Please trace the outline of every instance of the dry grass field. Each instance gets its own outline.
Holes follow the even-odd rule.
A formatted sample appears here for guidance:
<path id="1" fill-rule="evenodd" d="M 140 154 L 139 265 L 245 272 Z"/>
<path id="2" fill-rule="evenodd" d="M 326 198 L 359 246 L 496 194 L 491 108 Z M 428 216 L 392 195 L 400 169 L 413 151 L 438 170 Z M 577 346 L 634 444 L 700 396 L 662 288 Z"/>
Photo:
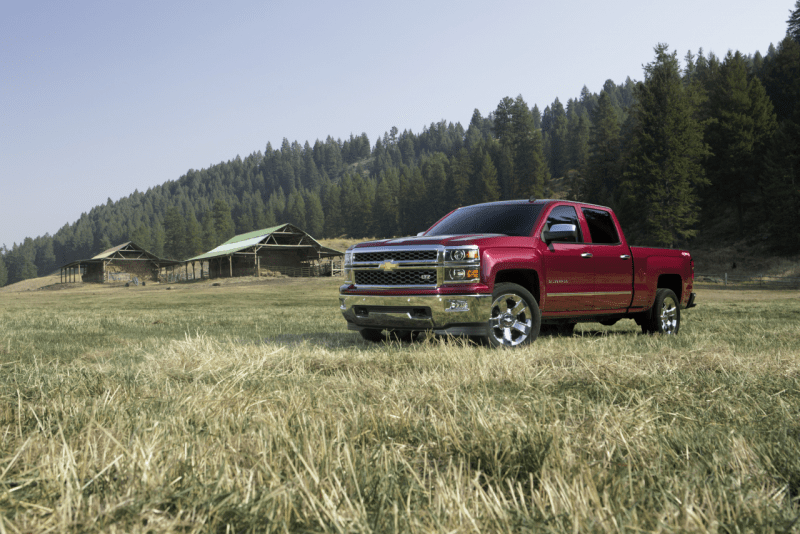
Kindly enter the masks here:
<path id="1" fill-rule="evenodd" d="M 800 532 L 800 292 L 699 290 L 698 307 L 684 312 L 681 333 L 673 339 L 641 335 L 633 322 L 579 325 L 573 338 L 545 336 L 518 352 L 471 346 L 462 340 L 429 338 L 412 343 L 368 344 L 346 329 L 337 306 L 337 279 L 254 279 L 215 287 L 206 282 L 126 288 L 85 285 L 63 289 L 0 292 L 0 533 L 21 532 Z"/>

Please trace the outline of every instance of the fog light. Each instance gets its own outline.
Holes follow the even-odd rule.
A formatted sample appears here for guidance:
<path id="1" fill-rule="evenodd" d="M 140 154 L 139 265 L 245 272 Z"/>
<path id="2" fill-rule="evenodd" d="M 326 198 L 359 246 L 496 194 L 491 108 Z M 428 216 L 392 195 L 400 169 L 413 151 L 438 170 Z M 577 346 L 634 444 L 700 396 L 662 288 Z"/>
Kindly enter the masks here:
<path id="1" fill-rule="evenodd" d="M 450 279 L 453 280 L 464 280 L 466 275 L 466 273 L 465 269 L 451 269 L 450 272 Z"/>

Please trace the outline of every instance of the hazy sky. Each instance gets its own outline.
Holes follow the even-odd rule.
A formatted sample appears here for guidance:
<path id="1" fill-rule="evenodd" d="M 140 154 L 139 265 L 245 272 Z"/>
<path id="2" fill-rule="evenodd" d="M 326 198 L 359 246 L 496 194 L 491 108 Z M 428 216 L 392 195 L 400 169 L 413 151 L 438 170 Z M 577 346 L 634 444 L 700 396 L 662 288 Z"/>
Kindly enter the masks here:
<path id="1" fill-rule="evenodd" d="M 393 126 L 419 133 L 424 126 L 442 119 L 467 126 L 476 107 L 485 117 L 503 97 L 519 95 L 542 110 L 557 97 L 563 102 L 578 96 L 583 85 L 597 93 L 606 80 L 643 79 L 642 66 L 654 59 L 653 46 L 663 41 L 683 59 L 688 50 L 725 55 L 729 49 L 761 54 L 784 37 L 793 0 L 714 0 L 504 1 L 288 1 L 171 2 L 167 1 L 12 1 L 4 3 L 0 20 L 0 246 L 56 231 L 96 205 L 181 177 L 190 168 L 198 169 L 264 149 L 268 141 L 277 148 L 284 137 L 301 143 L 367 133 L 371 143 Z"/>

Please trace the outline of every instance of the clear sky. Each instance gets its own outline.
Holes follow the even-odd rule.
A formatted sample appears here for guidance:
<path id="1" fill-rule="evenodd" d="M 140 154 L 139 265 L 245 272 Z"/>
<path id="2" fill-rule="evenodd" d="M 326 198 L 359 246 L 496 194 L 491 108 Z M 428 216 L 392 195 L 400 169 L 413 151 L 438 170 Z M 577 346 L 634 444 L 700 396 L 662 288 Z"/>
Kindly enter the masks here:
<path id="1" fill-rule="evenodd" d="M 442 119 L 467 126 L 475 107 L 486 116 L 504 96 L 521 96 L 542 110 L 557 97 L 565 104 L 585 86 L 597 93 L 608 78 L 622 84 L 626 77 L 642 80 L 642 66 L 653 60 L 655 44 L 666 43 L 682 57 L 701 48 L 723 57 L 729 49 L 761 54 L 784 37 L 793 0 L 641 0 L 481 1 L 469 0 L 342 1 L 223 1 L 6 1 L 0 13 L 0 245 L 55 232 L 95 206 L 180 177 L 189 169 L 199 169 L 264 149 L 268 141 L 277 148 L 284 137 L 301 143 L 367 133 L 371 143 L 393 126 L 417 132 Z"/>

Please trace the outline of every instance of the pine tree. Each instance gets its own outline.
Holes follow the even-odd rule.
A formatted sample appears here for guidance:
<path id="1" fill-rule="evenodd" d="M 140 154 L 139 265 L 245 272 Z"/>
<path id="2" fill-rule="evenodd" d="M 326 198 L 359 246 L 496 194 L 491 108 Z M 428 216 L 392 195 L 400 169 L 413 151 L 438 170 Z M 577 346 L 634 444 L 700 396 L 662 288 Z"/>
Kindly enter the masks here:
<path id="1" fill-rule="evenodd" d="M 100 248 L 102 252 L 103 251 L 107 250 L 113 247 L 112 243 L 109 237 L 105 234 L 103 234 L 99 242 L 99 250 Z"/>
<path id="2" fill-rule="evenodd" d="M 189 212 L 189 216 L 186 221 L 185 246 L 185 253 L 186 257 L 193 257 L 203 253 L 203 240 L 202 229 L 197 219 L 193 210 Z"/>
<path id="3" fill-rule="evenodd" d="M 545 154 L 549 163 L 551 176 L 558 178 L 562 177 L 567 169 L 567 119 L 565 110 L 557 97 L 549 109 L 549 116 L 547 121 L 543 120 L 542 129 L 548 134 L 549 140 L 549 152 Z"/>
<path id="4" fill-rule="evenodd" d="M 5 262 L 4 258 L 4 254 L 0 250 L 0 287 L 5 286 L 8 280 L 8 271 Z"/>
<path id="5" fill-rule="evenodd" d="M 248 202 L 244 201 L 240 204 L 239 213 L 237 217 L 235 226 L 236 230 L 236 234 L 241 234 L 249 232 L 255 229 L 255 219 L 252 207 Z"/>
<path id="6" fill-rule="evenodd" d="M 375 220 L 373 210 L 376 188 L 375 180 L 370 178 L 364 178 L 359 174 L 355 174 L 353 181 L 354 187 L 358 192 L 358 197 L 361 202 L 361 208 L 355 211 L 353 215 L 353 223 L 355 230 L 354 235 L 360 237 L 366 237 L 374 235 Z"/>
<path id="7" fill-rule="evenodd" d="M 778 49 L 771 54 L 770 59 L 765 66 L 764 83 L 767 93 L 772 101 L 778 120 L 783 121 L 793 116 L 796 108 L 800 106 L 800 43 L 787 36 L 779 45 Z"/>
<path id="8" fill-rule="evenodd" d="M 36 251 L 34 263 L 36 265 L 39 276 L 45 276 L 54 271 L 57 267 L 55 254 L 53 244 L 53 239 L 47 234 L 44 236 L 34 240 Z"/>
<path id="9" fill-rule="evenodd" d="M 140 223 L 133 232 L 129 233 L 128 240 L 138 245 L 144 249 L 150 251 L 151 249 L 151 241 L 150 230 L 144 223 Z"/>
<path id="10" fill-rule="evenodd" d="M 340 189 L 338 185 L 329 182 L 323 189 L 323 207 L 325 218 L 324 236 L 330 238 L 337 237 L 343 234 L 345 230 L 343 226 L 340 200 L 341 196 Z"/>
<path id="11" fill-rule="evenodd" d="M 324 224 L 325 222 L 324 213 L 319 195 L 314 191 L 310 191 L 305 194 L 306 222 L 305 230 L 314 237 L 321 237 L 324 230 Z"/>
<path id="12" fill-rule="evenodd" d="M 600 94 L 597 106 L 592 117 L 588 147 L 588 156 L 584 173 L 584 185 L 582 190 L 573 192 L 579 200 L 606 205 L 613 205 L 612 200 L 617 186 L 621 177 L 621 150 L 620 127 L 617 115 L 608 93 L 604 91 Z"/>
<path id="13" fill-rule="evenodd" d="M 270 228 L 278 225 L 277 219 L 273 207 L 270 205 L 266 205 L 264 211 L 264 215 L 263 219 L 264 221 L 263 228 Z"/>
<path id="14" fill-rule="evenodd" d="M 386 179 L 380 181 L 376 189 L 375 204 L 373 212 L 378 215 L 376 223 L 376 237 L 392 237 L 396 232 L 397 225 L 398 207 L 396 198 L 392 192 Z"/>
<path id="15" fill-rule="evenodd" d="M 425 208 L 425 201 L 427 197 L 426 185 L 419 167 L 405 168 L 400 177 L 399 218 L 400 234 L 407 235 L 415 234 L 427 228 L 424 223 L 426 219 Z"/>
<path id="16" fill-rule="evenodd" d="M 511 123 L 514 112 L 514 100 L 510 97 L 506 96 L 499 102 L 494 114 L 494 120 L 493 129 L 495 137 L 503 143 L 506 142 L 510 143 L 512 140 Z"/>
<path id="17" fill-rule="evenodd" d="M 204 251 L 209 251 L 215 248 L 219 243 L 217 238 L 216 231 L 214 224 L 213 211 L 207 210 L 203 216 L 201 225 L 202 247 Z"/>
<path id="18" fill-rule="evenodd" d="M 544 195 L 550 181 L 549 169 L 544 156 L 542 139 L 540 130 L 533 129 L 531 122 L 529 130 L 526 124 L 520 124 L 520 135 L 517 139 L 514 157 L 514 172 L 517 177 L 515 187 L 510 193 L 508 198 L 527 198 L 533 196 L 540 198 Z"/>
<path id="19" fill-rule="evenodd" d="M 286 212 L 286 222 L 290 223 L 302 229 L 306 229 L 306 208 L 303 196 L 299 191 L 295 190 L 289 194 L 287 201 Z"/>
<path id="20" fill-rule="evenodd" d="M 35 255 L 35 249 L 32 238 L 26 237 L 21 245 L 14 244 L 11 250 L 6 253 L 4 259 L 7 264 L 7 283 L 12 284 L 21 281 L 37 277 L 37 270 L 34 263 Z"/>
<path id="21" fill-rule="evenodd" d="M 150 245 L 151 247 L 149 251 L 153 254 L 159 257 L 164 257 L 164 253 L 165 231 L 160 221 L 156 221 L 151 231 Z"/>
<path id="22" fill-rule="evenodd" d="M 500 196 L 510 199 L 533 195 L 541 196 L 549 179 L 549 173 L 546 167 L 540 131 L 534 127 L 534 118 L 521 94 L 514 99 L 506 97 L 499 103 L 495 113 L 495 133 L 500 143 L 500 150 L 493 150 L 493 162 Z"/>
<path id="23" fill-rule="evenodd" d="M 796 43 L 800 44 L 800 0 L 796 0 L 795 5 L 795 9 L 791 12 L 790 17 L 787 21 L 788 26 L 787 33 Z"/>
<path id="24" fill-rule="evenodd" d="M 568 115 L 567 134 L 567 155 L 568 169 L 575 170 L 579 170 L 585 165 L 588 154 L 588 150 L 591 122 L 586 111 L 575 111 Z"/>
<path id="25" fill-rule="evenodd" d="M 430 225 L 442 215 L 448 203 L 448 199 L 449 191 L 446 190 L 446 184 L 447 178 L 445 168 L 447 160 L 443 153 L 439 152 L 423 160 L 422 169 L 422 175 L 426 185 L 426 189 L 427 193 L 426 200 L 427 207 L 423 221 L 425 225 Z"/>
<path id="26" fill-rule="evenodd" d="M 697 104 L 695 96 L 682 85 L 676 53 L 669 54 L 667 45 L 659 44 L 655 49 L 655 61 L 645 66 L 645 81 L 637 84 L 634 111 L 636 122 L 629 170 L 625 175 L 626 188 L 636 201 L 638 219 L 646 222 L 646 231 L 657 244 L 671 247 L 681 240 L 695 235 L 694 226 L 698 219 L 698 187 L 707 184 L 702 163 L 709 151 L 703 141 L 703 125 L 695 117 Z"/>
<path id="27" fill-rule="evenodd" d="M 735 209 L 739 233 L 743 236 L 745 211 L 751 206 L 754 193 L 760 190 L 758 182 L 761 172 L 762 156 L 777 126 L 775 115 L 770 102 L 763 87 L 757 78 L 748 79 L 745 60 L 739 52 L 733 54 L 729 52 L 720 68 L 719 74 L 710 94 L 710 110 L 713 120 L 708 128 L 707 138 L 712 154 L 706 167 L 713 186 L 715 202 L 722 201 Z"/>
<path id="28" fill-rule="evenodd" d="M 466 148 L 462 148 L 450 161 L 448 176 L 448 189 L 450 201 L 448 208 L 453 209 L 469 204 L 469 197 L 471 166 L 470 154 Z"/>
<path id="29" fill-rule="evenodd" d="M 800 253 L 800 243 L 796 238 L 795 228 L 800 227 L 800 107 L 792 119 L 783 121 L 776 132 L 765 155 L 762 181 L 765 191 L 762 209 L 770 234 L 770 241 L 774 247 L 788 254 Z"/>
<path id="30" fill-rule="evenodd" d="M 221 199 L 216 199 L 213 206 L 212 213 L 215 233 L 218 243 L 223 243 L 232 238 L 235 234 L 235 229 L 230 208 L 227 202 Z"/>
<path id="31" fill-rule="evenodd" d="M 167 257 L 177 259 L 182 259 L 186 257 L 185 249 L 186 231 L 186 226 L 183 218 L 177 207 L 171 206 L 166 212 L 164 220 L 164 232 L 165 236 L 164 243 L 164 253 Z"/>
<path id="32" fill-rule="evenodd" d="M 476 184 L 477 188 L 476 193 L 477 202 L 493 202 L 499 200 L 499 187 L 497 179 L 497 171 L 488 153 L 484 153 L 480 160 L 480 165 L 477 171 Z"/>

